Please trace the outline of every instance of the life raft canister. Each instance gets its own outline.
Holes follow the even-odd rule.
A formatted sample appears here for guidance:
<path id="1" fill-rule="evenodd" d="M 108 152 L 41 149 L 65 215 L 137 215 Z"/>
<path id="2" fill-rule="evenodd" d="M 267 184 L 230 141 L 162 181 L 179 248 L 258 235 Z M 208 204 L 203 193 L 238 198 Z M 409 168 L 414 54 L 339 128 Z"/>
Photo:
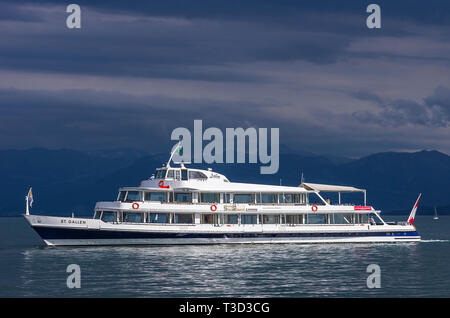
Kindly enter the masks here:
<path id="1" fill-rule="evenodd" d="M 217 210 L 217 206 L 214 204 L 210 206 L 211 211 L 214 212 Z"/>
<path id="2" fill-rule="evenodd" d="M 139 204 L 137 203 L 133 203 L 132 206 L 133 209 L 139 209 Z"/>
<path id="3" fill-rule="evenodd" d="M 314 204 L 311 209 L 312 209 L 313 212 L 317 212 L 318 208 L 316 204 Z"/>

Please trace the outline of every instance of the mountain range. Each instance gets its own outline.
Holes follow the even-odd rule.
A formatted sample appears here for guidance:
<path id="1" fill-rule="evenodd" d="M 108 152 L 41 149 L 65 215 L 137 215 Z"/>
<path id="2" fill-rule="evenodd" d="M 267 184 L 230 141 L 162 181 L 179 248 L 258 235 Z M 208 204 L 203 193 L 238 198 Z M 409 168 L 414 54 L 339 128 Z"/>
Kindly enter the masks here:
<path id="1" fill-rule="evenodd" d="M 226 164 L 192 165 L 193 167 L 210 168 L 225 175 L 230 181 L 299 186 L 302 174 L 305 182 L 344 185 L 367 189 L 368 204 L 387 213 L 406 214 L 411 208 L 420 192 L 422 200 L 418 213 L 431 214 L 436 206 L 439 214 L 450 214 L 450 156 L 437 151 L 399 152 L 377 153 L 357 159 L 353 159 L 308 153 L 297 153 L 285 148 L 280 153 L 280 169 L 276 175 L 260 175 L 259 164 Z M 154 154 L 128 149 L 88 152 L 72 150 L 27 149 L 29 150 L 0 150 L 0 174 L 3 178 L 0 184 L 0 216 L 24 214 L 25 204 L 24 199 L 29 187 L 32 186 L 34 199 L 32 213 L 54 215 L 69 215 L 73 212 L 77 215 L 91 216 L 96 201 L 106 201 L 116 199 L 118 187 L 138 185 L 140 181 L 149 177 L 168 159 L 168 154 Z M 342 194 L 343 202 L 362 204 L 363 194 Z M 338 199 L 335 194 L 324 194 L 334 202 Z"/>

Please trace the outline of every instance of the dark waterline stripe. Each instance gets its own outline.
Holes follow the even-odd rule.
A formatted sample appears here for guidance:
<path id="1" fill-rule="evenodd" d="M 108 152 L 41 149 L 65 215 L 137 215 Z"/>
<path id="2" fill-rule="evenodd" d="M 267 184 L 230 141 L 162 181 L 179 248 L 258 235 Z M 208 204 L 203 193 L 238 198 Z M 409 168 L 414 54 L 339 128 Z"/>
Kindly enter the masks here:
<path id="1" fill-rule="evenodd" d="M 74 229 L 47 227 L 33 227 L 42 239 L 159 239 L 192 238 L 209 238 L 213 239 L 220 238 L 274 238 L 317 237 L 321 238 L 326 237 L 364 237 L 377 236 L 375 237 L 386 236 L 405 237 L 420 236 L 416 231 L 382 232 L 351 232 L 329 233 L 173 233 L 126 231 L 94 230 L 80 229 Z"/>

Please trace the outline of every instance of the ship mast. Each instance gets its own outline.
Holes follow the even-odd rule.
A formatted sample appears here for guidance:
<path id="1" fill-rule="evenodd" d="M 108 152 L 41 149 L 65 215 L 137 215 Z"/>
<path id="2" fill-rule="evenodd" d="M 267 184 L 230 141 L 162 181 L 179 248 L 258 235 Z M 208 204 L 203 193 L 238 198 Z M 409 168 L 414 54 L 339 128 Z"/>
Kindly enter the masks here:
<path id="1" fill-rule="evenodd" d="M 180 147 L 181 139 L 172 149 L 169 159 L 166 164 L 166 167 L 169 168 L 170 168 L 170 163 L 175 153 L 175 152 L 179 150 L 179 145 Z"/>

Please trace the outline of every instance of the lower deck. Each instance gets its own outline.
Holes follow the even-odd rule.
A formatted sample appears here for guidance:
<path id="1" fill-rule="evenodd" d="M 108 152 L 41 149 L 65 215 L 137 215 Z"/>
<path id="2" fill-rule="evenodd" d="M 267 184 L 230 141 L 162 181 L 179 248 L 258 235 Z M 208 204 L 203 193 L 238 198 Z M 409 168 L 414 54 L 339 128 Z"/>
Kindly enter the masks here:
<path id="1" fill-rule="evenodd" d="M 412 225 L 394 225 L 384 224 L 380 225 L 360 224 L 310 224 L 294 225 L 272 224 L 229 224 L 218 226 L 211 224 L 148 224 L 110 223 L 97 219 L 88 219 L 38 216 L 31 215 L 26 217 L 32 227 L 48 245 L 94 245 L 175 244 L 208 244 L 245 243 L 249 244 L 264 243 L 323 243 L 376 242 L 403 242 L 420 241 L 420 236 Z"/>

